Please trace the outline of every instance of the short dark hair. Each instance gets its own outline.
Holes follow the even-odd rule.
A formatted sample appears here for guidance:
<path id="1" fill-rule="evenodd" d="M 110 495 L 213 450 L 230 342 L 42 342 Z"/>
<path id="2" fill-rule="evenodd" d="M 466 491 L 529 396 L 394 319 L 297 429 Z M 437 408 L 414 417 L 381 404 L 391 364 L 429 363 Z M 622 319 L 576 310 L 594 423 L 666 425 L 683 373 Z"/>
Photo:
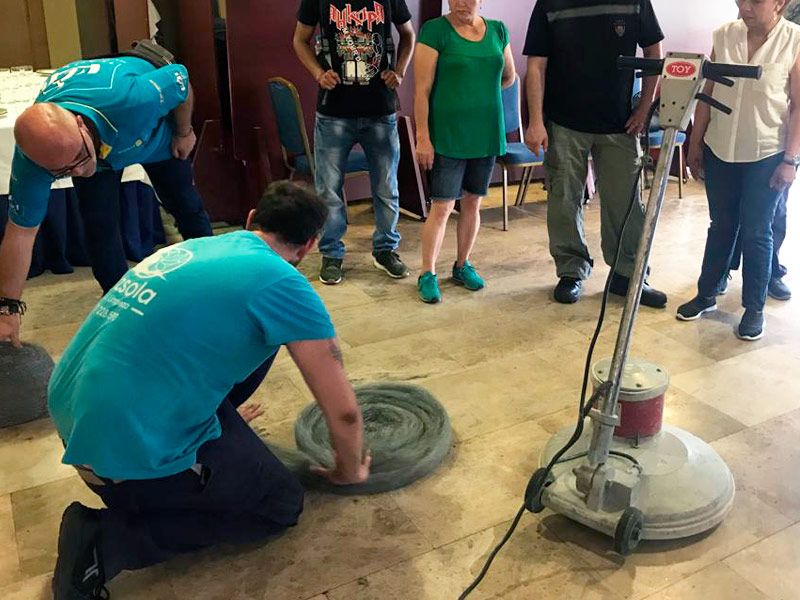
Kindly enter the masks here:
<path id="1" fill-rule="evenodd" d="M 276 234 L 284 243 L 303 245 L 320 234 L 328 215 L 328 208 L 324 202 L 309 185 L 286 181 L 279 181 L 269 185 L 261 198 L 252 221 L 253 225 L 263 232 Z"/>

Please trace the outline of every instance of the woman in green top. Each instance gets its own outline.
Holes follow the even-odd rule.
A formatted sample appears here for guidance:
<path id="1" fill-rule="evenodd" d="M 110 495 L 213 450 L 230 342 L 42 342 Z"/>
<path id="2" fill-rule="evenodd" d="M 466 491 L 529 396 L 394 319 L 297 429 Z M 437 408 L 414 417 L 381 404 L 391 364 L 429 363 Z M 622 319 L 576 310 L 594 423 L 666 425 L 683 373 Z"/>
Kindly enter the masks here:
<path id="1" fill-rule="evenodd" d="M 418 280 L 419 297 L 426 303 L 436 303 L 442 300 L 436 273 L 436 261 L 442 245 L 448 218 L 457 200 L 461 200 L 457 237 L 457 258 L 452 271 L 453 281 L 473 291 L 484 288 L 484 282 L 469 260 L 480 226 L 479 203 L 487 193 L 496 157 L 505 154 L 506 146 L 501 90 L 514 82 L 516 75 L 507 29 L 502 22 L 484 19 L 477 14 L 483 0 L 450 0 L 450 13 L 425 23 L 420 32 L 415 57 L 415 113 L 417 132 L 417 159 L 423 169 L 431 170 L 431 208 L 422 233 L 422 272 Z"/>

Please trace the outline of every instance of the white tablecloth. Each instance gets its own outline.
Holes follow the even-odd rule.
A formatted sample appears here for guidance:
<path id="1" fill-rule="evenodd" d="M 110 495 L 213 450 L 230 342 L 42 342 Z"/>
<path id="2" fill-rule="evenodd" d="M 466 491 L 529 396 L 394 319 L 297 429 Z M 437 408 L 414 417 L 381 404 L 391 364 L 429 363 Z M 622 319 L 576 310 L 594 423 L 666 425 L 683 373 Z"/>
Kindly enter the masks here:
<path id="1" fill-rule="evenodd" d="M 11 167 L 15 144 L 13 134 L 13 130 L 16 119 L 35 99 L 35 95 L 29 102 L 19 102 L 0 104 L 1 107 L 7 110 L 8 114 L 0 119 L 0 195 L 7 195 L 9 190 Z M 134 165 L 123 170 L 122 182 L 135 181 L 142 181 L 150 186 L 150 181 L 141 165 Z M 53 189 L 60 189 L 74 187 L 70 178 L 63 178 L 53 183 Z"/>

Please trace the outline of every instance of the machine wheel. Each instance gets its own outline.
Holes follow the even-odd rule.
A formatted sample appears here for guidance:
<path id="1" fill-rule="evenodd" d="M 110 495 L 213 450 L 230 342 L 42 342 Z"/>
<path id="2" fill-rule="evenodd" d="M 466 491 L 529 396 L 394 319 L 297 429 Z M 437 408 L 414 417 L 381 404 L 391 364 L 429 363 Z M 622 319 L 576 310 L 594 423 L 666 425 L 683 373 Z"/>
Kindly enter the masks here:
<path id="1" fill-rule="evenodd" d="M 527 510 L 533 513 L 539 513 L 543 511 L 545 507 L 542 503 L 542 493 L 549 482 L 547 469 L 543 468 L 539 468 L 533 474 L 526 489 L 525 496 L 525 506 Z"/>
<path id="2" fill-rule="evenodd" d="M 644 517 L 642 513 L 639 509 L 632 507 L 628 507 L 622 514 L 615 531 L 614 540 L 614 551 L 623 556 L 631 554 L 637 547 L 641 540 Z"/>

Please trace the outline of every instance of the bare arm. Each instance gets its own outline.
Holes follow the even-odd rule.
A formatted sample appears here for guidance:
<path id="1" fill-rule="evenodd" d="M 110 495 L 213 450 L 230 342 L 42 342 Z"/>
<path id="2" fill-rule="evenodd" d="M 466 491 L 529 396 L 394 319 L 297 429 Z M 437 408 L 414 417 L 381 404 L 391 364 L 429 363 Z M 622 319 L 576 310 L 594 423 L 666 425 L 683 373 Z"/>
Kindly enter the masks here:
<path id="1" fill-rule="evenodd" d="M 430 95 L 434 83 L 439 54 L 436 50 L 424 44 L 418 44 L 414 65 L 415 85 L 414 110 L 416 129 L 417 160 L 422 168 L 431 169 L 433 164 L 434 152 L 430 137 L 429 124 Z"/>
<path id="2" fill-rule="evenodd" d="M 398 88 L 402 83 L 407 69 L 412 57 L 416 38 L 416 34 L 410 21 L 409 21 L 397 27 L 400 37 L 397 62 L 396 66 L 394 70 L 390 68 L 381 73 L 381 77 L 387 87 L 394 90 Z"/>
<path id="3" fill-rule="evenodd" d="M 525 138 L 525 142 L 532 152 L 538 154 L 541 149 L 546 151 L 548 147 L 548 137 L 544 122 L 543 106 L 545 87 L 545 79 L 548 57 L 532 56 L 528 58 L 528 66 L 526 86 L 529 112 L 529 126 Z"/>
<path id="4" fill-rule="evenodd" d="M 790 116 L 786 144 L 786 153 L 791 156 L 795 156 L 800 154 L 800 58 L 793 67 L 790 73 Z"/>
<path id="5" fill-rule="evenodd" d="M 192 128 L 192 124 L 191 120 L 193 112 L 194 102 L 194 94 L 192 85 L 189 82 L 187 97 L 185 101 L 176 107 L 173 111 L 173 115 L 176 128 L 175 132 L 177 136 L 182 137 L 186 136 Z"/>
<path id="6" fill-rule="evenodd" d="M 340 348 L 335 339 L 294 342 L 286 345 L 322 411 L 329 429 L 332 444 L 336 458 L 336 468 L 331 470 L 320 469 L 316 471 L 326 476 L 334 483 L 343 484 L 357 483 L 365 480 L 369 472 L 369 458 L 365 456 L 363 448 L 363 418 L 356 401 L 355 394 L 346 376 L 343 366 Z"/>
<path id="7" fill-rule="evenodd" d="M 175 123 L 175 131 L 172 143 L 172 152 L 174 157 L 181 159 L 187 159 L 196 143 L 196 135 L 193 130 L 191 121 L 193 112 L 194 102 L 194 93 L 190 82 L 186 100 L 175 108 L 172 113 Z"/>
<path id="8" fill-rule="evenodd" d="M 412 59 L 416 40 L 416 34 L 411 21 L 409 21 L 397 27 L 399 34 L 399 40 L 397 62 L 395 70 L 401 77 L 404 77 Z"/>
<path id="9" fill-rule="evenodd" d="M 0 249 L 0 296 L 17 300 L 20 299 L 30 267 L 33 247 L 39 227 L 26 228 L 21 227 L 9 221 L 6 226 L 5 232 Z M 15 346 L 19 346 L 19 315 L 0 316 L 0 342 L 10 340 Z"/>
<path id="10" fill-rule="evenodd" d="M 648 112 L 655 98 L 660 76 L 655 75 L 643 78 L 642 95 L 642 102 L 646 105 Z M 644 57 L 650 59 L 662 59 L 664 56 L 662 43 L 660 42 L 643 49 Z"/>
<path id="11" fill-rule="evenodd" d="M 711 117 L 711 107 L 703 102 L 698 102 L 695 110 L 691 136 L 688 149 L 687 158 L 687 163 L 693 176 L 697 179 L 703 178 L 703 141 L 709 125 Z M 707 80 L 702 92 L 712 97 L 715 83 Z M 712 51 L 711 60 L 715 61 L 715 55 Z"/>
<path id="12" fill-rule="evenodd" d="M 785 155 L 793 157 L 800 154 L 800 56 L 792 68 L 789 77 L 789 84 L 790 110 L 785 150 Z M 796 177 L 796 167 L 782 162 L 777 168 L 771 179 L 770 184 L 775 191 L 782 191 L 791 186 Z"/>
<path id="13" fill-rule="evenodd" d="M 298 58 L 306 69 L 323 89 L 329 90 L 334 88 L 340 81 L 338 74 L 331 70 L 327 71 L 321 67 L 313 50 L 310 43 L 315 31 L 315 27 L 298 22 L 293 37 L 293 48 Z"/>
<path id="14" fill-rule="evenodd" d="M 508 44 L 504 51 L 504 67 L 502 77 L 502 88 L 505 89 L 511 86 L 514 82 L 516 78 L 516 73 L 515 64 L 511 44 Z"/>
<path id="15" fill-rule="evenodd" d="M 655 98 L 660 76 L 647 76 L 643 80 L 641 100 L 638 106 L 626 123 L 626 133 L 633 135 L 638 135 L 643 132 L 650 108 Z M 659 59 L 663 58 L 663 51 L 662 42 L 643 48 L 644 58 Z"/>

